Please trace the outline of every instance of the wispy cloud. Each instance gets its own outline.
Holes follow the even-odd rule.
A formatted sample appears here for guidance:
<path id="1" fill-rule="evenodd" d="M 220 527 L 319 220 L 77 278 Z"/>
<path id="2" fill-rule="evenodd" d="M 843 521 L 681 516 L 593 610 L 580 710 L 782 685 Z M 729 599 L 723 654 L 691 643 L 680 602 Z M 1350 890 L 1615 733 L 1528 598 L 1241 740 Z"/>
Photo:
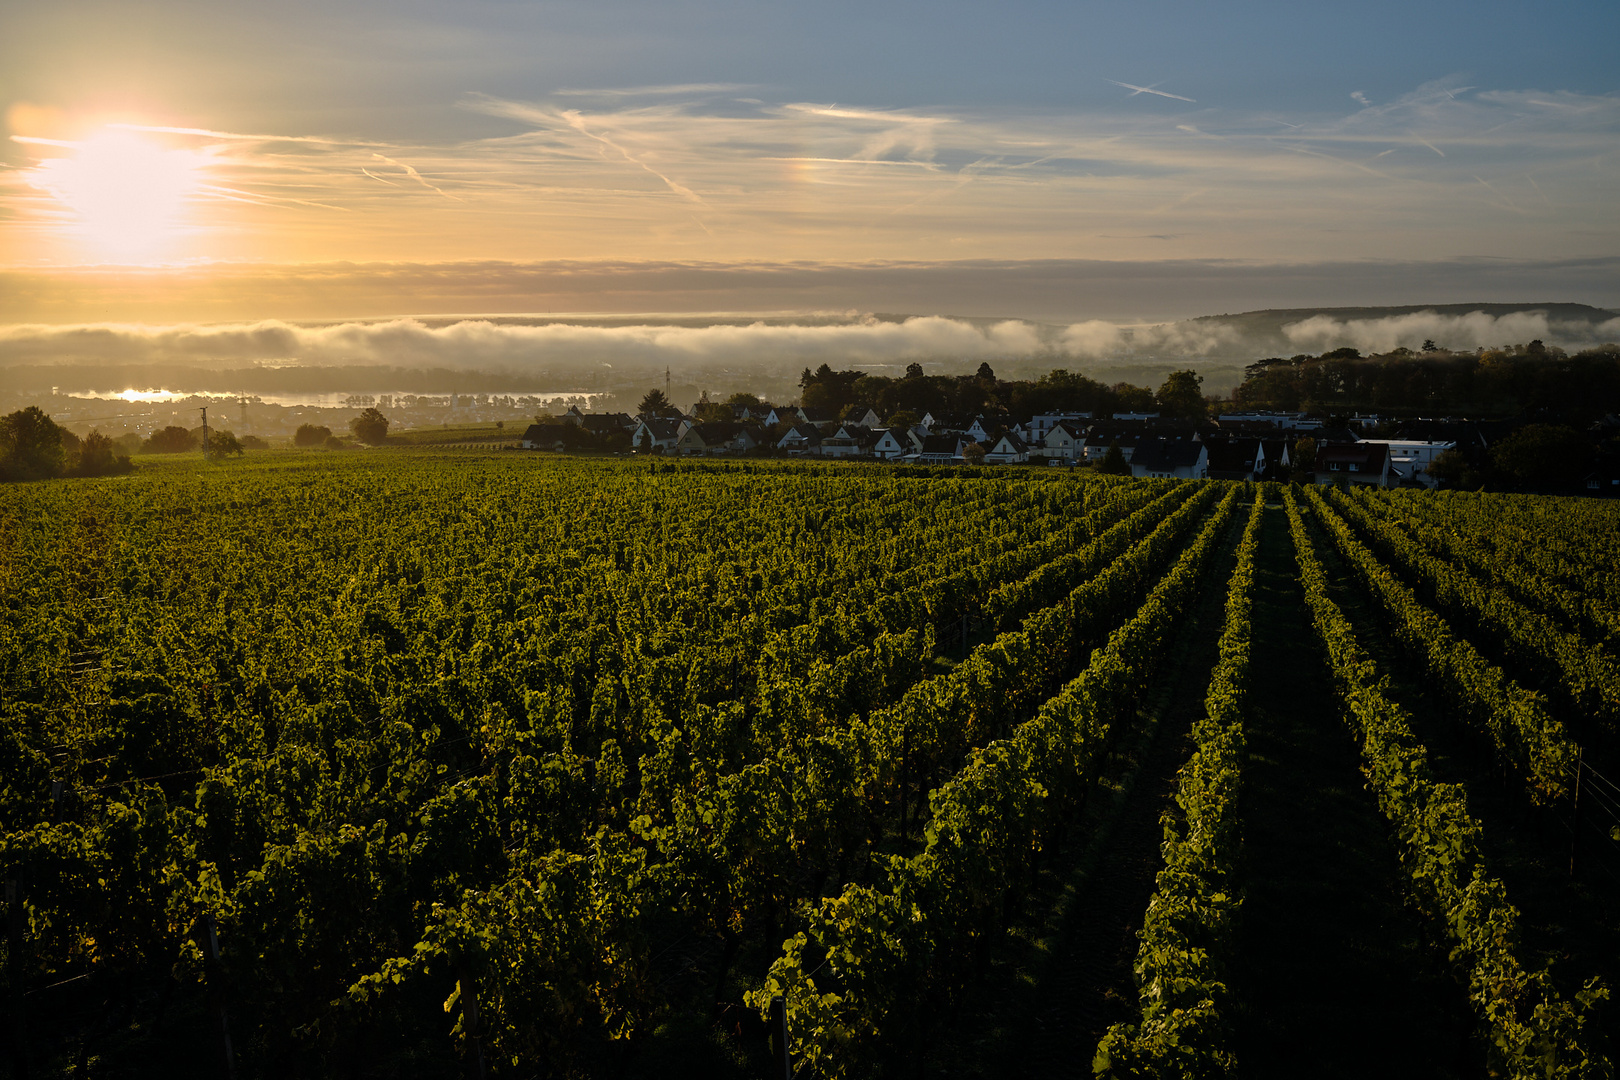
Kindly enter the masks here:
<path id="1" fill-rule="evenodd" d="M 1159 84 L 1151 86 L 1141 86 L 1111 79 L 1104 80 L 1133 92 L 1129 96 L 1134 96 L 1144 93 L 1161 97 L 1192 103 L 1196 103 L 1195 99 L 1155 89 Z"/>
<path id="2" fill-rule="evenodd" d="M 248 133 L 197 126 L 144 126 L 137 130 L 207 148 L 211 205 L 198 209 L 194 256 L 280 260 L 505 257 L 776 259 L 1133 257 L 1145 234 L 1171 258 L 1312 258 L 1327 250 L 1350 257 L 1394 258 L 1473 253 L 1544 257 L 1605 254 L 1620 243 L 1610 164 L 1620 131 L 1620 96 L 1537 90 L 1471 90 L 1459 79 L 1442 79 L 1345 115 L 1249 114 L 1206 106 L 1165 116 L 1125 105 L 1086 113 L 879 107 L 862 103 L 719 100 L 734 84 L 633 87 L 528 101 L 469 94 L 461 107 L 511 125 L 505 133 L 438 144 L 350 140 L 322 133 Z M 60 210 L 16 171 L 0 171 L 0 208 L 14 223 L 13 259 L 48 262 Z M 1153 86 L 1110 81 L 1131 92 L 1189 100 Z M 1479 210 L 1504 204 L 1519 212 L 1482 219 Z"/>

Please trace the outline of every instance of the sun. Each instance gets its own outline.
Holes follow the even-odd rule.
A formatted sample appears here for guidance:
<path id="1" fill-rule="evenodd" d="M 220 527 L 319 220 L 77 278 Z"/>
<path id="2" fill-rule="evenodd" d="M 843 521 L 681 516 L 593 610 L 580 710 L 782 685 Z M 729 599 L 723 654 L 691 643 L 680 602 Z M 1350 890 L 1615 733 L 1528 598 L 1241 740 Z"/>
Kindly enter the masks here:
<path id="1" fill-rule="evenodd" d="M 50 194 L 71 213 L 76 229 L 99 254 L 107 257 L 132 260 L 161 256 L 185 225 L 186 212 L 202 183 L 200 156 L 193 151 L 164 146 L 130 130 L 108 127 L 76 143 L 62 144 L 75 150 L 71 155 L 43 160 L 32 171 L 32 185 Z"/>

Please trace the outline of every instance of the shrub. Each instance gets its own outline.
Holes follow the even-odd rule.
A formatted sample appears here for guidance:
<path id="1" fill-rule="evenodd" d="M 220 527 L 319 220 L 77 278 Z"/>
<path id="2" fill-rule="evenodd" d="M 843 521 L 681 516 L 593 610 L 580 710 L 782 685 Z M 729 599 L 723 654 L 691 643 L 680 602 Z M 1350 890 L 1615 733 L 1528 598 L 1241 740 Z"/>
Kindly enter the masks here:
<path id="1" fill-rule="evenodd" d="M 330 429 L 324 426 L 309 424 L 302 424 L 296 431 L 294 437 L 294 445 L 298 447 L 308 447 L 321 446 L 333 437 Z"/>

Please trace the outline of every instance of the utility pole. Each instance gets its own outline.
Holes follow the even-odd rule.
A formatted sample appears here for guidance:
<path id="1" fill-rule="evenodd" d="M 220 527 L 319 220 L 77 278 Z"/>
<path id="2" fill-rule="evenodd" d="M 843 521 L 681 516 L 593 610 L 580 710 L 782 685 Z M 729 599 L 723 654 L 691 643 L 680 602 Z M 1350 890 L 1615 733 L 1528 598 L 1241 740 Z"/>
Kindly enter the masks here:
<path id="1" fill-rule="evenodd" d="M 201 408 L 202 420 L 202 432 L 203 454 L 205 462 L 209 460 L 208 453 L 208 447 L 209 437 L 206 412 L 207 412 L 206 406 Z"/>

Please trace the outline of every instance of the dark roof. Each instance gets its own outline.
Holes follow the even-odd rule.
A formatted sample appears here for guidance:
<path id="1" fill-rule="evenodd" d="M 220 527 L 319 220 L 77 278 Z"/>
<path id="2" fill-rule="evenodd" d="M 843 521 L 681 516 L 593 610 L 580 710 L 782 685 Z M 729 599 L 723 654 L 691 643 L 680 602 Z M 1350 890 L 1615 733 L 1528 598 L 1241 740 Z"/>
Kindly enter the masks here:
<path id="1" fill-rule="evenodd" d="M 1198 462 L 1201 452 L 1205 450 L 1204 444 L 1190 440 L 1144 439 L 1135 450 L 1131 459 L 1132 468 L 1143 468 L 1149 471 L 1168 471 L 1195 466 Z"/>
<path id="2" fill-rule="evenodd" d="M 679 432 L 679 428 L 682 421 L 677 419 L 660 417 L 651 417 L 640 420 L 656 439 L 665 439 L 674 438 Z"/>
<path id="3" fill-rule="evenodd" d="M 696 432 L 703 442 L 709 445 L 731 441 L 743 433 L 747 426 L 742 422 L 705 422 L 695 425 Z"/>
<path id="4" fill-rule="evenodd" d="M 1205 443 L 1208 453 L 1208 466 L 1212 474 L 1216 471 L 1236 471 L 1251 472 L 1261 451 L 1261 439 L 1210 440 Z"/>
<path id="5" fill-rule="evenodd" d="M 925 437 L 919 453 L 926 455 L 934 455 L 947 454 L 955 457 L 961 441 L 956 435 L 931 435 Z"/>
<path id="6" fill-rule="evenodd" d="M 613 414 L 592 414 L 583 416 L 580 420 L 580 426 L 596 434 L 617 432 L 634 428 L 636 422 L 626 414 L 620 413 Z"/>
<path id="7" fill-rule="evenodd" d="M 1367 442 L 1351 443 L 1329 443 L 1318 446 L 1315 458 L 1315 471 L 1328 471 L 1332 464 L 1353 464 L 1359 466 L 1357 471 L 1380 473 L 1384 471 L 1388 456 L 1388 444 Z"/>

